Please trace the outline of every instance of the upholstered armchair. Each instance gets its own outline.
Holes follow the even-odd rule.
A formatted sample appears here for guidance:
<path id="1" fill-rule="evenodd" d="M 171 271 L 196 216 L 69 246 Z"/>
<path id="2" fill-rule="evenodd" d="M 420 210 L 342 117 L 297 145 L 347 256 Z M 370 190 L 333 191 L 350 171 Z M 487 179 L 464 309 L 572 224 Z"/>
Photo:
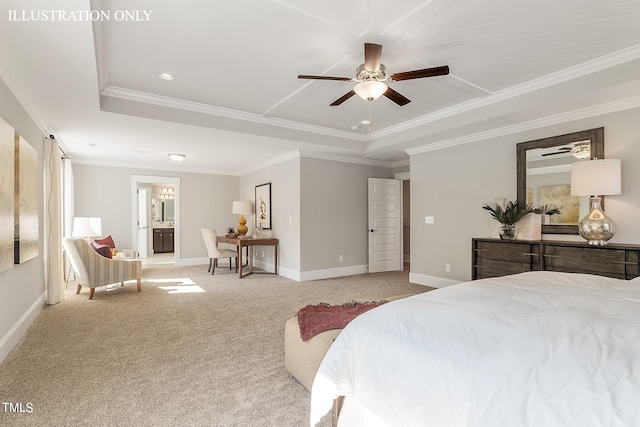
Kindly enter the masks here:
<path id="1" fill-rule="evenodd" d="M 209 261 L 209 270 L 213 276 L 216 266 L 217 266 L 219 258 L 229 258 L 229 267 L 231 270 L 232 263 L 231 259 L 235 257 L 236 273 L 238 270 L 238 265 L 239 257 L 238 252 L 230 249 L 218 248 L 217 233 L 215 229 L 201 228 L 201 230 L 206 248 L 208 253 Z"/>
<path id="2" fill-rule="evenodd" d="M 133 280 L 137 280 L 137 289 L 141 292 L 142 263 L 140 260 L 118 259 L 111 259 L 104 257 L 91 248 L 85 240 L 77 238 L 64 238 L 63 243 L 64 247 L 76 276 L 78 286 L 76 294 L 79 294 L 82 286 L 90 288 L 89 299 L 93 299 L 95 288 L 116 283 L 120 283 L 123 287 L 125 281 Z"/>

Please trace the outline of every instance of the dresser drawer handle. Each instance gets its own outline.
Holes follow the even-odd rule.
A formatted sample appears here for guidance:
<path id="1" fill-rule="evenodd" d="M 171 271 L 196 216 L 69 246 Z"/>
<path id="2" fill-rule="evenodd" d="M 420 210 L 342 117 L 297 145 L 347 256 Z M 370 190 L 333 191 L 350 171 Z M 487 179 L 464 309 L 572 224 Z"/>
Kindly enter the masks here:
<path id="1" fill-rule="evenodd" d="M 535 256 L 539 256 L 539 254 L 537 253 L 522 253 L 522 255 Z"/>
<path id="2" fill-rule="evenodd" d="M 543 257 L 553 258 L 560 257 L 561 257 L 560 255 L 556 255 L 544 254 Z"/>
<path id="3" fill-rule="evenodd" d="M 613 261 L 611 262 L 617 264 L 632 265 L 636 265 L 640 264 L 638 262 L 622 261 Z"/>

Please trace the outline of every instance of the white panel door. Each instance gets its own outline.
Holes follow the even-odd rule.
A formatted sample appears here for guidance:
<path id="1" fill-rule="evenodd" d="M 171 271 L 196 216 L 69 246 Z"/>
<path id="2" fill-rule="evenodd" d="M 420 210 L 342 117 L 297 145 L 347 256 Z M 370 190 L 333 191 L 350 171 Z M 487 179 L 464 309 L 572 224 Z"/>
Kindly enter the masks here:
<path id="1" fill-rule="evenodd" d="M 151 202 L 150 199 L 150 190 L 147 188 L 138 188 L 138 258 L 147 258 L 148 254 L 148 235 L 149 227 L 148 214 L 147 212 Z"/>
<path id="2" fill-rule="evenodd" d="M 368 203 L 369 265 L 369 272 L 395 271 L 403 269 L 402 254 L 402 181 L 393 179 L 368 178 Z"/>

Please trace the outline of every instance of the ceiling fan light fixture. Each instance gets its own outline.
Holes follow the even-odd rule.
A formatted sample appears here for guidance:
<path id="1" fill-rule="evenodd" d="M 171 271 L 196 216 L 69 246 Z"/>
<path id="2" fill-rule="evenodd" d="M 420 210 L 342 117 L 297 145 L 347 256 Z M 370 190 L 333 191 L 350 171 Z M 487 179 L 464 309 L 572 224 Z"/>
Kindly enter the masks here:
<path id="1" fill-rule="evenodd" d="M 368 80 L 357 84 L 354 88 L 355 93 L 365 100 L 372 101 L 378 98 L 384 94 L 388 88 L 386 84 L 382 82 L 374 80 Z"/>

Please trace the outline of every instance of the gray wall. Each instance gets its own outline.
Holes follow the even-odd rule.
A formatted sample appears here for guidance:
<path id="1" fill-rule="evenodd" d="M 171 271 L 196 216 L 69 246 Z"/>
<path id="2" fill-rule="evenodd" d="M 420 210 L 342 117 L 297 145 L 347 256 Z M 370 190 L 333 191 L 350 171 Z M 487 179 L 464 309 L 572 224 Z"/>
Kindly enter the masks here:
<path id="1" fill-rule="evenodd" d="M 4 84 L 0 80 L 0 115 L 7 122 L 35 148 L 38 154 L 38 204 L 40 237 L 39 256 L 19 265 L 15 265 L 7 271 L 0 273 L 0 362 L 4 359 L 8 353 L 19 340 L 33 319 L 44 305 L 45 285 L 43 275 L 43 253 L 44 249 L 43 228 L 43 140 L 44 136 L 36 124 Z"/>
<path id="2" fill-rule="evenodd" d="M 481 209 L 483 203 L 499 198 L 516 199 L 516 172 L 515 143 L 599 127 L 605 127 L 605 158 L 622 158 L 622 195 L 606 197 L 606 211 L 618 225 L 618 232 L 610 242 L 640 243 L 640 228 L 637 224 L 640 217 L 640 115 L 640 109 L 633 109 L 502 137 L 411 156 L 411 280 L 423 284 L 452 281 L 471 280 L 471 237 L 490 237 L 492 221 L 487 212 Z M 435 215 L 435 224 L 425 224 L 424 215 Z M 554 236 L 556 240 L 581 239 L 575 236 Z M 451 264 L 451 273 L 445 272 L 445 264 Z"/>
<path id="3" fill-rule="evenodd" d="M 237 226 L 237 216 L 232 213 L 232 202 L 237 199 L 239 178 L 234 176 L 188 173 L 184 173 L 80 164 L 73 164 L 75 204 L 75 216 L 96 216 L 102 218 L 103 235 L 112 235 L 117 246 L 124 248 L 132 248 L 132 188 L 131 179 L 132 175 L 145 175 L 159 177 L 180 178 L 180 231 L 181 257 L 178 264 L 188 264 L 201 261 L 207 258 L 207 253 L 201 236 L 200 227 L 215 228 L 219 234 L 224 233 L 226 227 Z"/>
<path id="4" fill-rule="evenodd" d="M 310 158 L 301 158 L 301 257 L 301 272 L 331 269 L 347 269 L 351 267 L 365 268 L 368 263 L 368 238 L 367 225 L 368 209 L 368 178 L 392 178 L 392 169 L 384 167 L 373 166 Z M 343 261 L 339 262 L 339 255 L 343 255 Z"/>

